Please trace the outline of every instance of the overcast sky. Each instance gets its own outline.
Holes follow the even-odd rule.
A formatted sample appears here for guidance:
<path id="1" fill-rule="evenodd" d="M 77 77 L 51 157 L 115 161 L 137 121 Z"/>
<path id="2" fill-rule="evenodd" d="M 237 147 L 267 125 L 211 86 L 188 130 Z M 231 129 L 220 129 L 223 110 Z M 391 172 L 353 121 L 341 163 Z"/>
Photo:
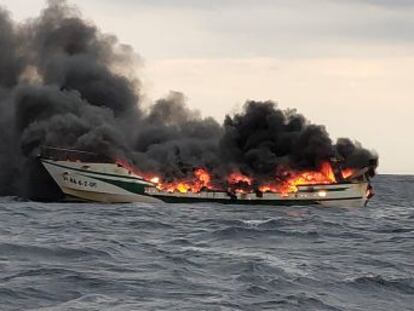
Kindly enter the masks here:
<path id="1" fill-rule="evenodd" d="M 141 58 L 143 63 L 137 70 L 143 82 L 143 91 L 149 100 L 166 95 L 172 89 L 186 94 L 190 106 L 198 109 L 206 116 L 211 115 L 221 121 L 226 113 L 237 111 L 246 99 L 276 100 L 282 108 L 296 108 L 314 122 L 326 125 L 333 138 L 344 136 L 359 140 L 367 147 L 376 150 L 380 155 L 380 173 L 414 173 L 414 38 L 414 0 L 212 0 L 208 1 L 186 0 L 73 0 L 69 2 L 79 5 L 86 18 L 94 21 L 102 31 L 116 34 L 122 42 L 132 45 Z M 45 2 L 41 0 L 0 0 L 0 5 L 7 8 L 17 21 L 38 15 Z"/>

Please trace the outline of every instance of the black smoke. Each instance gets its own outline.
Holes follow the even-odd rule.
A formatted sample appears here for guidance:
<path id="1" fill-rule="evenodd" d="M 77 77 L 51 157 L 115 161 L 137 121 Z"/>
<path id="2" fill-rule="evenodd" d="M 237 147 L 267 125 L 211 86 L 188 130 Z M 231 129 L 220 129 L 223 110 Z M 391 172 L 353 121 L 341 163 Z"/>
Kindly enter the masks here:
<path id="1" fill-rule="evenodd" d="M 348 139 L 340 139 L 334 144 L 323 126 L 312 124 L 302 115 L 293 110 L 280 110 L 274 102 L 247 101 L 241 113 L 226 117 L 223 126 L 211 118 L 204 118 L 186 106 L 185 97 L 180 93 L 172 93 L 145 110 L 141 105 L 139 79 L 130 72 L 138 58 L 130 46 L 119 43 L 115 36 L 102 33 L 96 26 L 83 18 L 78 10 L 65 1 L 51 0 L 39 17 L 20 23 L 15 23 L 4 9 L 0 9 L 0 195 L 16 195 L 41 199 L 57 199 L 55 186 L 36 160 L 42 145 L 48 145 L 92 151 L 115 157 L 123 157 L 134 163 L 141 171 L 160 174 L 166 181 L 191 176 L 195 168 L 202 167 L 211 171 L 217 183 L 222 183 L 228 173 L 236 170 L 260 180 L 272 178 L 282 169 L 317 169 L 323 162 L 334 158 L 339 159 L 344 167 L 359 168 L 378 160 L 374 154 Z"/>

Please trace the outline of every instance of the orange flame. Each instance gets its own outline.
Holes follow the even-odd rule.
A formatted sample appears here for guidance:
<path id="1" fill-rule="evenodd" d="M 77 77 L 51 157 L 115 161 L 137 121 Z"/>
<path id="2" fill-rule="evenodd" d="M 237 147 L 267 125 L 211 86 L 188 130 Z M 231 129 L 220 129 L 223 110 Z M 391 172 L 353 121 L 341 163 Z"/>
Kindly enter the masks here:
<path id="1" fill-rule="evenodd" d="M 198 168 L 193 172 L 194 178 L 190 180 L 181 181 L 177 181 L 169 183 L 164 183 L 160 182 L 157 184 L 157 188 L 164 191 L 171 192 L 181 192 L 179 193 L 195 192 L 195 193 L 199 192 L 204 188 L 212 190 L 215 188 L 211 184 L 211 177 L 207 170 L 202 168 Z"/>
<path id="2" fill-rule="evenodd" d="M 142 178 L 154 184 L 159 184 L 161 178 L 153 174 L 145 173 L 141 171 L 136 167 L 132 164 L 125 160 L 122 159 L 118 159 L 115 161 L 117 165 L 122 167 L 129 171 L 129 172 Z"/>
<path id="3" fill-rule="evenodd" d="M 250 186 L 253 182 L 251 178 L 239 172 L 232 172 L 227 178 L 227 180 L 228 184 L 232 185 L 242 183 L 244 183 Z"/>
<path id="4" fill-rule="evenodd" d="M 285 180 L 281 182 L 262 185 L 258 188 L 262 192 L 275 192 L 283 194 L 286 194 L 299 191 L 298 190 L 297 186 L 302 185 L 329 184 L 337 183 L 331 164 L 328 162 L 324 162 L 321 166 L 320 171 L 289 172 L 290 177 Z"/>
<path id="5" fill-rule="evenodd" d="M 345 180 L 346 179 L 350 177 L 354 174 L 354 170 L 350 168 L 345 168 L 347 169 L 342 170 L 342 176 Z"/>
<path id="6" fill-rule="evenodd" d="M 259 185 L 258 190 L 262 192 L 266 192 L 279 193 L 284 196 L 298 191 L 298 185 L 330 184 L 337 183 L 333 169 L 330 162 L 323 162 L 319 170 L 309 171 L 296 171 L 288 170 L 282 175 L 286 177 L 282 180 L 277 180 Z M 193 175 L 183 180 L 176 180 L 172 182 L 163 182 L 162 178 L 153 174 L 142 173 L 132 165 L 125 161 L 117 160 L 117 164 L 127 169 L 134 174 L 141 176 L 146 180 L 156 185 L 159 190 L 170 192 L 175 192 L 186 193 L 190 192 L 197 193 L 205 189 L 216 191 L 221 190 L 212 184 L 212 179 L 210 174 L 207 169 L 201 168 L 194 169 Z M 227 177 L 227 182 L 230 187 L 233 187 L 233 191 L 237 193 L 245 194 L 253 191 L 254 179 L 237 171 L 230 173 Z M 348 168 L 341 171 L 342 177 L 345 179 L 353 176 L 354 170 Z"/>

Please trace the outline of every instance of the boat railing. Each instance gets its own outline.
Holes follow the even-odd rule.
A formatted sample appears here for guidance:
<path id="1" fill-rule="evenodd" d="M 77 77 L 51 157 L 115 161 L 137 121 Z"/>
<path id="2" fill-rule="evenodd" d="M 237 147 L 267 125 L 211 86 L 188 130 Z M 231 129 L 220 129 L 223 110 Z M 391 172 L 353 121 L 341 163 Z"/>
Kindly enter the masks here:
<path id="1" fill-rule="evenodd" d="M 42 158 L 59 161 L 70 161 L 77 162 L 75 161 L 86 162 L 112 163 L 116 162 L 112 158 L 106 155 L 88 151 L 72 149 L 63 148 L 50 146 L 44 146 L 41 148 L 40 157 Z"/>

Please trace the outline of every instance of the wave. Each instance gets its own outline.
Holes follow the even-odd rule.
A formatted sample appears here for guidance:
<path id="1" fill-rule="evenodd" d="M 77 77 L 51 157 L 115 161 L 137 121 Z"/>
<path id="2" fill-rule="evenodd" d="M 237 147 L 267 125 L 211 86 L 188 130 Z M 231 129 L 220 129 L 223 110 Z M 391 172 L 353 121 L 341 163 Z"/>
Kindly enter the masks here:
<path id="1" fill-rule="evenodd" d="M 319 233 L 315 230 L 304 230 L 284 229 L 286 230 L 278 229 L 270 229 L 266 227 L 262 228 L 259 226 L 253 227 L 255 226 L 243 227 L 233 226 L 225 228 L 215 230 L 209 234 L 216 239 L 244 239 L 246 238 L 255 239 L 263 237 L 277 236 L 281 237 L 285 236 L 286 237 L 292 236 L 293 237 L 299 237 L 309 239 L 314 239 L 319 237 Z"/>
<path id="2" fill-rule="evenodd" d="M 404 278 L 387 278 L 380 275 L 366 275 L 347 280 L 346 283 L 352 285 L 360 287 L 362 286 L 365 290 L 369 289 L 371 287 L 379 287 L 383 289 L 387 288 L 391 290 L 395 290 L 409 295 L 414 295 L 414 278 L 410 277 Z"/>
<path id="3" fill-rule="evenodd" d="M 112 310 L 119 304 L 119 299 L 111 297 L 106 295 L 98 294 L 85 294 L 70 300 L 50 306 L 32 309 L 29 310 L 48 311 L 75 310 Z"/>
<path id="4" fill-rule="evenodd" d="M 94 257 L 105 258 L 110 258 L 111 254 L 102 250 L 97 249 L 89 247 L 86 247 L 81 249 L 62 247 L 46 247 L 30 245 L 19 244 L 5 243 L 0 243 L 0 254 L 6 254 L 10 257 L 20 257 L 29 258 L 38 257 L 50 259 L 57 259 L 61 260 L 79 258 Z"/>

